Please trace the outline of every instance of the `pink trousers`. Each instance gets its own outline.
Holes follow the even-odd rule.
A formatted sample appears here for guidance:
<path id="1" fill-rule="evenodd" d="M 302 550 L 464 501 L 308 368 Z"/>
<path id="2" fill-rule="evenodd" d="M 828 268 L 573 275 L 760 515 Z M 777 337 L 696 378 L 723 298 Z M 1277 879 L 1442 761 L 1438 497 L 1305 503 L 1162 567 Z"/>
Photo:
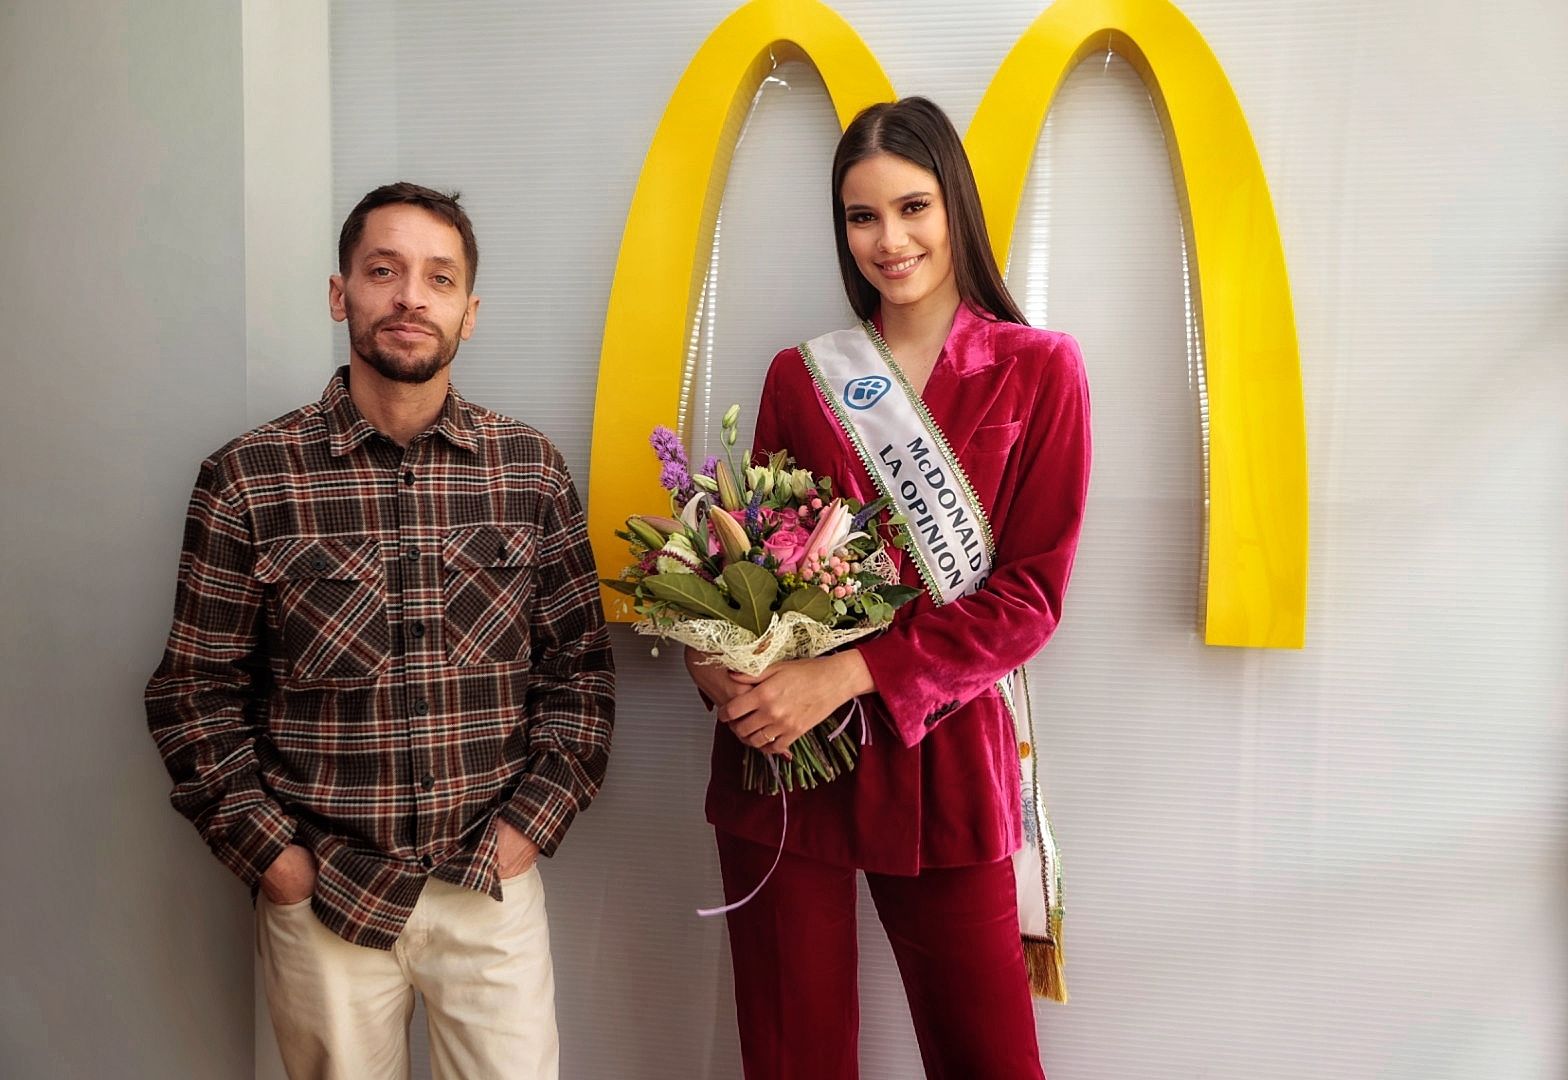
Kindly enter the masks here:
<path id="1" fill-rule="evenodd" d="M 933 1080 L 1044 1080 L 1019 930 L 1011 859 L 993 863 L 925 871 L 914 878 L 866 873 L 869 888 L 901 972 L 927 1077 Z M 746 1080 L 854 1080 L 858 1075 L 858 983 L 855 870 L 786 854 L 766 886 L 753 900 L 728 916 L 739 1031 Z M 775 851 L 719 831 L 717 841 L 727 902 L 738 900 L 754 887 L 772 863 Z"/>

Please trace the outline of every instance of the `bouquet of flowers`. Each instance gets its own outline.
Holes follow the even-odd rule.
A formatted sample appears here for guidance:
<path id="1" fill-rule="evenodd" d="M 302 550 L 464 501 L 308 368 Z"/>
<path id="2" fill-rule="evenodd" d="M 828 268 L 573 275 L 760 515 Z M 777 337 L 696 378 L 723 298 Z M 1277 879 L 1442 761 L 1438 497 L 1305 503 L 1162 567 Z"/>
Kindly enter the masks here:
<path id="1" fill-rule="evenodd" d="M 606 585 L 631 597 L 639 631 L 692 646 L 732 671 L 755 676 L 779 660 L 818 656 L 886 627 L 896 608 L 920 593 L 899 583 L 879 527 L 888 506 L 886 498 L 867 504 L 833 496 L 831 481 L 797 467 L 787 452 L 774 453 L 760 466 L 734 462 L 739 406 L 731 406 L 722 421 L 726 458 L 712 457 L 693 475 L 679 437 L 668 428 L 656 427 L 650 440 L 661 464 L 661 485 L 671 494 L 670 516 L 634 515 L 617 534 L 629 543 L 634 562 Z M 791 745 L 790 760 L 770 764 L 758 750 L 747 747 L 743 777 L 747 789 L 765 793 L 815 787 L 854 768 L 858 748 L 842 723 L 829 718 Z M 907 538 L 900 532 L 891 543 L 901 547 Z"/>

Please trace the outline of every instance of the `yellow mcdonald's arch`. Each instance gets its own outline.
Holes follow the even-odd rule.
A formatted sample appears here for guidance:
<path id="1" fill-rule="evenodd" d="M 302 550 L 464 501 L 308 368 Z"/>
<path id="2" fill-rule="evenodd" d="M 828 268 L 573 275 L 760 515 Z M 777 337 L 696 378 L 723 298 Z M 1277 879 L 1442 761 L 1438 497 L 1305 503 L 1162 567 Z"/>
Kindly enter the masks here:
<path id="1" fill-rule="evenodd" d="M 1003 61 L 966 134 L 998 260 L 1004 264 L 1036 140 L 1056 89 L 1083 56 L 1110 47 L 1128 58 L 1143 77 L 1160 111 L 1195 258 L 1210 407 L 1210 516 L 1205 641 L 1219 646 L 1300 647 L 1304 641 L 1307 544 L 1306 452 L 1299 357 L 1281 242 L 1266 182 L 1244 115 L 1217 60 L 1194 26 L 1167 0 L 1058 0 L 1034 22 Z M 646 460 L 646 433 L 676 416 L 685 348 L 712 239 L 712 228 L 739 122 L 776 56 L 810 60 L 821 75 L 842 124 L 867 104 L 895 96 L 877 61 L 848 23 L 816 0 L 751 0 L 726 19 L 700 48 L 676 88 L 653 140 L 633 199 L 612 289 L 600 364 L 589 493 L 589 529 L 602 575 L 613 578 L 626 555 L 614 532 L 628 513 L 662 509 L 664 496 Z"/>

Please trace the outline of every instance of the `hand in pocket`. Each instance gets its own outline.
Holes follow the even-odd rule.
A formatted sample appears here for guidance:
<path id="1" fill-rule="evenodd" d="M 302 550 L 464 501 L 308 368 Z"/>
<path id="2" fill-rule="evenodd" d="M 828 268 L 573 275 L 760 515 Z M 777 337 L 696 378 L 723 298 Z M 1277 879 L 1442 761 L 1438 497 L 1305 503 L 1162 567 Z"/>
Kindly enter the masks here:
<path id="1" fill-rule="evenodd" d="M 522 875 L 534 865 L 539 855 L 539 847 L 521 832 L 504 821 L 497 819 L 497 862 L 499 878 L 510 879 Z"/>
<path id="2" fill-rule="evenodd" d="M 270 902 L 276 905 L 287 905 L 301 902 L 310 898 L 313 894 L 317 876 L 317 865 L 313 853 L 301 845 L 289 845 L 267 869 L 260 880 L 260 888 Z"/>

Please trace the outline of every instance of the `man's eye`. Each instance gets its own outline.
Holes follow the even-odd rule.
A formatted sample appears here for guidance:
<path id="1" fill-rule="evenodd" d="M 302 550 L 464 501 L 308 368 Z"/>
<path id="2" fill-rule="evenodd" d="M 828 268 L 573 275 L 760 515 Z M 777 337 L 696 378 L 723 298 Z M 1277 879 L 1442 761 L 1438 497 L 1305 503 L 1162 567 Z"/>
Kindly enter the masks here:
<path id="1" fill-rule="evenodd" d="M 371 268 L 369 272 L 372 277 L 379 277 L 390 276 L 392 272 L 390 268 L 383 266 Z"/>
<path id="2" fill-rule="evenodd" d="M 452 279 L 444 275 L 436 275 L 434 279 L 439 285 L 446 286 L 452 284 Z"/>

